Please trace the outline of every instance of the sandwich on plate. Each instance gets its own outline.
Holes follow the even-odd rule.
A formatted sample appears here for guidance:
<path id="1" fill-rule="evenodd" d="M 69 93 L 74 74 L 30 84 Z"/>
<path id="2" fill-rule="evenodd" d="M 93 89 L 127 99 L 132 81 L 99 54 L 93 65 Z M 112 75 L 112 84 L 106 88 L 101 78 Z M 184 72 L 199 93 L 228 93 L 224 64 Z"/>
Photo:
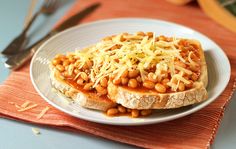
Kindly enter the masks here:
<path id="1" fill-rule="evenodd" d="M 154 109 L 173 109 L 198 103 L 207 99 L 207 93 L 206 88 L 208 80 L 207 73 L 207 67 L 203 51 L 200 43 L 196 40 L 171 37 L 159 36 L 152 32 L 138 32 L 134 34 L 123 33 L 106 37 L 99 42 L 95 44 L 79 50 L 65 54 L 59 54 L 54 57 L 50 64 L 50 76 L 53 87 L 66 96 L 79 103 L 82 107 L 104 111 L 110 116 L 129 115 L 132 117 L 137 117 L 150 115 Z"/>

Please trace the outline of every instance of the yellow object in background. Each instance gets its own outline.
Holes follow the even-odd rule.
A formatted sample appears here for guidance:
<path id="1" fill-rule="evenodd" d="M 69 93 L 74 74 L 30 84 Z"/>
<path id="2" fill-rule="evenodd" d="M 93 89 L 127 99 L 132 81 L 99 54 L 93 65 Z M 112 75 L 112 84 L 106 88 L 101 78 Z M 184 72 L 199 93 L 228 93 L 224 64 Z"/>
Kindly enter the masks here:
<path id="1" fill-rule="evenodd" d="M 184 5 L 194 0 L 165 0 L 167 1 L 177 5 Z"/>
<path id="2" fill-rule="evenodd" d="M 218 23 L 230 30 L 236 33 L 236 16 L 234 15 L 234 11 L 236 11 L 236 0 L 198 0 L 198 2 L 199 4 L 206 14 Z M 229 10 L 229 5 L 232 8 L 230 9 Z"/>
<path id="3" fill-rule="evenodd" d="M 236 33 L 236 0 L 197 0 L 200 6 L 206 14 L 218 23 L 228 29 Z M 184 5 L 194 0 L 165 0 L 173 4 L 178 5 Z"/>

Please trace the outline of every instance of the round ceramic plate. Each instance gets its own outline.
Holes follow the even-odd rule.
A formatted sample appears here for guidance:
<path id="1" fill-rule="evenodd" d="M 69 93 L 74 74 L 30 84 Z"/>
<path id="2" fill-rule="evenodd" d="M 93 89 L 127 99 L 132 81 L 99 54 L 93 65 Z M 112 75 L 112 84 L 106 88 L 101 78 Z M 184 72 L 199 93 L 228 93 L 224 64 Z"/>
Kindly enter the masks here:
<path id="1" fill-rule="evenodd" d="M 190 114 L 203 108 L 215 100 L 220 95 L 227 85 L 230 77 L 230 65 L 227 57 L 221 48 L 215 43 L 207 37 L 200 33 L 192 29 L 173 23 L 158 20 L 126 18 L 127 19 L 116 19 L 99 21 L 74 27 L 58 34 L 50 39 L 42 45 L 34 56 L 31 62 L 31 66 L 30 70 L 32 83 L 40 95 L 49 103 L 56 108 L 68 114 L 81 119 L 100 123 L 116 125 L 139 125 L 157 123 L 163 122 L 179 118 Z M 131 118 L 126 116 L 114 117 L 107 117 L 104 113 L 97 111 L 84 108 L 79 106 L 75 101 L 75 103 L 65 102 L 67 101 L 66 97 L 58 95 L 52 88 L 49 76 L 49 69 L 48 64 L 56 54 L 63 53 L 84 47 L 94 44 L 104 37 L 110 35 L 126 32 L 133 33 L 139 31 L 145 31 L 143 32 L 151 31 L 156 33 L 156 35 L 162 35 L 196 39 L 200 41 L 204 50 L 208 68 L 209 83 L 207 88 L 209 99 L 202 103 L 173 110 L 156 110 L 151 116 L 143 118 Z"/>

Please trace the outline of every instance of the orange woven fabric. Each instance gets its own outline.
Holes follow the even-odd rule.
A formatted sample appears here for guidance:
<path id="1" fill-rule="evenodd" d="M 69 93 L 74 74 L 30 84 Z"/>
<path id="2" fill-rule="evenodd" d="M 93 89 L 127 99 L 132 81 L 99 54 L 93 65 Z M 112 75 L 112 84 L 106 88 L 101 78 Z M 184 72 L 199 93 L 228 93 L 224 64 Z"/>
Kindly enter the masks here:
<path id="1" fill-rule="evenodd" d="M 17 71 L 11 73 L 7 80 L 0 87 L 0 116 L 7 118 L 56 127 L 69 128 L 73 130 L 80 130 L 98 136 L 117 141 L 147 148 L 208 148 L 212 142 L 226 106 L 232 94 L 234 81 L 236 74 L 236 55 L 233 51 L 236 46 L 236 43 L 232 41 L 236 39 L 236 35 L 218 25 L 206 16 L 195 3 L 182 7 L 172 5 L 164 1 L 150 0 L 124 0 L 116 1 L 102 0 L 102 6 L 83 21 L 86 22 L 108 18 L 125 17 L 135 17 L 156 18 L 176 22 L 196 29 L 205 34 L 217 42 L 224 49 L 228 56 L 232 65 L 231 80 L 227 87 L 220 97 L 207 107 L 191 115 L 176 120 L 163 123 L 143 126 L 114 126 L 99 124 L 78 119 L 70 116 L 59 111 L 46 103 L 38 94 L 32 86 L 29 75 L 29 64 Z M 62 20 L 77 12 L 95 1 L 96 0 L 81 0 L 75 3 L 75 4 Z M 39 105 L 37 107 L 23 112 L 18 112 L 16 107 L 8 102 L 14 102 L 20 105 L 26 101 L 28 100 Z M 36 117 L 47 105 L 50 109 L 41 119 L 37 119 Z"/>

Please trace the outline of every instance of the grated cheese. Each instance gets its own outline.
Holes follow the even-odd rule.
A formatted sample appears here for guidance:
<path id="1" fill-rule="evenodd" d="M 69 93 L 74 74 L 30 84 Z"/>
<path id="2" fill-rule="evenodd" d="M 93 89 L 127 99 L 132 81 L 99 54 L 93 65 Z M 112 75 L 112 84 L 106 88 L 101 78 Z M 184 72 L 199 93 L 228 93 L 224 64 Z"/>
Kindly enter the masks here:
<path id="1" fill-rule="evenodd" d="M 22 108 L 26 108 L 30 103 L 30 101 L 27 101 L 23 103 L 20 107 Z"/>
<path id="2" fill-rule="evenodd" d="M 156 70 L 155 75 L 160 78 L 162 77 L 161 72 L 164 71 L 170 71 L 171 76 L 178 80 L 177 85 L 181 81 L 188 85 L 190 82 L 180 75 L 175 73 L 175 70 L 178 70 L 187 74 L 191 76 L 192 71 L 179 66 L 174 66 L 174 61 L 177 59 L 188 65 L 197 65 L 191 58 L 191 52 L 189 53 L 188 58 L 189 63 L 187 63 L 185 59 L 180 54 L 181 50 L 177 49 L 176 46 L 181 39 L 173 38 L 173 41 L 168 42 L 163 40 L 155 41 L 156 36 L 153 32 L 153 37 L 149 38 L 148 36 L 130 35 L 122 35 L 122 34 L 112 37 L 112 40 L 104 40 L 94 45 L 84 49 L 75 51 L 74 55 L 79 58 L 78 63 L 79 69 L 85 65 L 88 60 L 92 60 L 93 62 L 92 68 L 90 70 L 89 76 L 91 80 L 94 83 L 93 88 L 99 83 L 102 78 L 109 76 L 116 75 L 116 78 L 119 78 L 125 70 L 131 70 L 135 66 L 139 71 L 143 82 L 147 77 L 148 72 L 147 71 L 152 64 L 156 64 Z M 122 47 L 115 49 L 111 48 L 118 45 Z M 75 80 L 80 76 L 79 72 L 74 79 Z M 169 85 L 175 87 L 173 88 L 179 87 L 171 83 Z M 122 38 L 126 38 L 127 40 L 121 42 Z M 70 68 L 71 72 L 75 68 Z"/>
<path id="3" fill-rule="evenodd" d="M 199 65 L 197 63 L 192 60 L 191 55 L 194 53 L 191 51 L 188 56 L 188 60 L 190 63 L 190 65 L 194 66 Z"/>
<path id="4" fill-rule="evenodd" d="M 15 104 L 15 107 L 19 109 L 21 108 L 19 105 Z"/>
<path id="5" fill-rule="evenodd" d="M 176 65 L 175 67 L 176 69 L 186 73 L 186 74 L 191 75 L 192 73 L 193 72 L 180 66 Z"/>
<path id="6" fill-rule="evenodd" d="M 37 128 L 33 128 L 31 129 L 33 133 L 37 136 L 41 134 L 40 130 Z"/>
<path id="7" fill-rule="evenodd" d="M 37 104 L 33 104 L 33 105 L 28 106 L 24 108 L 18 109 L 17 111 L 21 112 L 26 111 L 30 109 L 34 108 L 38 106 Z"/>
<path id="8" fill-rule="evenodd" d="M 12 102 L 7 102 L 10 104 L 14 105 L 16 103 Z"/>
<path id="9" fill-rule="evenodd" d="M 190 81 L 186 80 L 182 75 L 177 74 L 173 76 L 175 77 L 180 81 L 184 82 L 186 84 L 190 84 Z"/>
<path id="10" fill-rule="evenodd" d="M 39 119 L 43 117 L 50 108 L 48 107 L 46 107 L 46 109 L 45 107 L 37 117 L 37 119 Z"/>
<path id="11" fill-rule="evenodd" d="M 14 102 L 8 102 L 9 104 L 13 105 L 17 108 L 20 109 L 22 107 L 18 105 Z"/>

